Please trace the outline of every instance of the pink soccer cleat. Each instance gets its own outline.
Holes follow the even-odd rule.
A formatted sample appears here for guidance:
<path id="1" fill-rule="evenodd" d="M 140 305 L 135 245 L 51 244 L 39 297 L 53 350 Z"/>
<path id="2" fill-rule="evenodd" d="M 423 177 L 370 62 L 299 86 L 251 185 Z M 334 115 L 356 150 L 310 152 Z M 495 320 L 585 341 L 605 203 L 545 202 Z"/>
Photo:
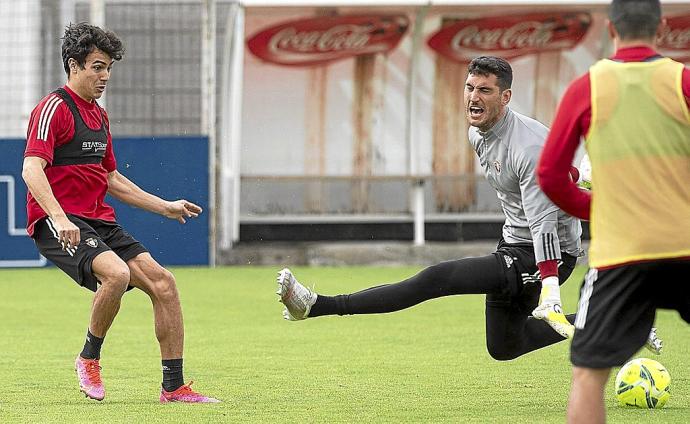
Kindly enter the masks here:
<path id="1" fill-rule="evenodd" d="M 80 391 L 84 393 L 86 397 L 100 401 L 104 399 L 105 394 L 105 390 L 101 380 L 99 360 L 97 359 L 87 359 L 77 356 L 75 363 L 75 368 L 79 381 Z"/>
<path id="2" fill-rule="evenodd" d="M 161 388 L 160 403 L 176 402 L 199 403 L 218 403 L 222 401 L 214 398 L 208 397 L 194 391 L 190 387 L 193 383 L 193 381 L 188 384 L 180 387 L 172 392 L 168 392 Z"/>

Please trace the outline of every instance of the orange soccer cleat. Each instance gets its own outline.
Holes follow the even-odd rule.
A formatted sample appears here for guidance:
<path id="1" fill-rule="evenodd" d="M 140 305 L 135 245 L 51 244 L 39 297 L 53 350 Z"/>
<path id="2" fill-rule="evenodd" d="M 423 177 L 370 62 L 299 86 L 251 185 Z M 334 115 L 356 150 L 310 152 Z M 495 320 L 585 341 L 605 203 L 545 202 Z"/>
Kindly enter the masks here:
<path id="1" fill-rule="evenodd" d="M 193 383 L 193 381 L 188 384 L 182 386 L 172 392 L 168 392 L 161 388 L 160 403 L 176 402 L 199 403 L 218 403 L 222 401 L 214 398 L 208 397 L 194 391 L 190 387 Z"/>

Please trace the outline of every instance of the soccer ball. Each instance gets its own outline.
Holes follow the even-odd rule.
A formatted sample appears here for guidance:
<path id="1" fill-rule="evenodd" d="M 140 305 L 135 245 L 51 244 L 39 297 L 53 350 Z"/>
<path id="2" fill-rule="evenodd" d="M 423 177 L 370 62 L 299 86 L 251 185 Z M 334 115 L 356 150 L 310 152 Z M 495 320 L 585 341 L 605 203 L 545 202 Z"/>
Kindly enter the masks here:
<path id="1" fill-rule="evenodd" d="M 663 365 L 654 360 L 646 358 L 639 358 L 630 361 L 623 366 L 617 374 L 615 382 L 615 393 L 620 405 L 629 406 L 636 406 L 642 408 L 660 408 L 664 406 L 670 397 L 670 388 L 671 378 L 669 373 Z"/>

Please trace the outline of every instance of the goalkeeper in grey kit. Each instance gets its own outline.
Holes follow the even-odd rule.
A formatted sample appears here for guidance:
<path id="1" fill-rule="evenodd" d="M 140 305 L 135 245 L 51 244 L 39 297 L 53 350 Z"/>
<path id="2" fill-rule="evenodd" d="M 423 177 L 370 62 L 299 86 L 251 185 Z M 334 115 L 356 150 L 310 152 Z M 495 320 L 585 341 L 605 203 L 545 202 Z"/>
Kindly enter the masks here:
<path id="1" fill-rule="evenodd" d="M 544 125 L 510 109 L 512 70 L 508 62 L 500 58 L 483 56 L 470 62 L 464 93 L 467 118 L 470 124 L 469 139 L 478 156 L 487 179 L 496 192 L 506 219 L 496 251 L 488 255 L 440 262 L 401 282 L 376 286 L 355 293 L 333 296 L 318 295 L 299 282 L 287 267 L 278 273 L 278 295 L 285 306 L 284 317 L 290 321 L 326 315 L 350 315 L 394 312 L 437 297 L 466 294 L 486 294 L 486 340 L 489 354 L 497 360 L 509 360 L 572 336 L 575 315 L 563 315 L 559 287 L 569 277 L 581 252 L 581 226 L 579 221 L 560 210 L 547 198 L 538 186 L 535 171 L 548 130 Z M 650 336 L 650 347 L 659 342 L 653 332 Z M 577 179 L 577 169 L 573 168 L 573 177 Z"/>

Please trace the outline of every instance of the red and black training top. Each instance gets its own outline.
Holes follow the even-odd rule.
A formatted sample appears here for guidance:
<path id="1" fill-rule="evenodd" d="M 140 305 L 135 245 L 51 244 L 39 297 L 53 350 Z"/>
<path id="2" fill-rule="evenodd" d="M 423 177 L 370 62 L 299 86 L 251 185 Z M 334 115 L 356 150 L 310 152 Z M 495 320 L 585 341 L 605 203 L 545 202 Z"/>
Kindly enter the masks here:
<path id="1" fill-rule="evenodd" d="M 89 102 L 81 98 L 69 87 L 65 86 L 56 90 L 41 100 L 31 113 L 27 134 L 27 142 L 24 157 L 36 156 L 48 161 L 45 172 L 53 193 L 65 213 L 93 219 L 115 222 L 115 214 L 112 207 L 103 202 L 108 189 L 108 174 L 116 170 L 116 161 L 113 153 L 112 142 L 107 114 L 96 102 Z M 27 195 L 27 232 L 33 236 L 35 222 L 47 216 L 29 191 Z"/>

